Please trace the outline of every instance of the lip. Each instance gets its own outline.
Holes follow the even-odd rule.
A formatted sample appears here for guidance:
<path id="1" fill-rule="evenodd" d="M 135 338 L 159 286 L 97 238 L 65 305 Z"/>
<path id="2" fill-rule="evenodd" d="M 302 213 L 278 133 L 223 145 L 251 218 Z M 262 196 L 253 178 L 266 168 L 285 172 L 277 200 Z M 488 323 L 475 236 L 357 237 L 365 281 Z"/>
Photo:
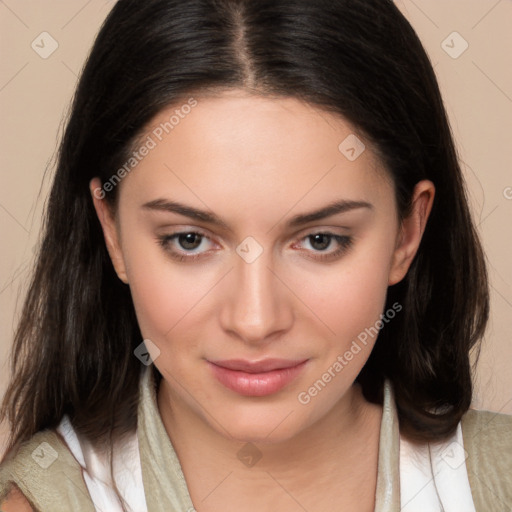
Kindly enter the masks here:
<path id="1" fill-rule="evenodd" d="M 286 386 L 297 377 L 303 370 L 308 360 L 299 360 L 269 359 L 261 361 L 251 361 L 239 359 L 231 359 L 233 360 L 213 361 L 208 361 L 210 367 L 214 375 L 219 382 L 229 389 L 239 394 L 246 396 L 267 396 L 278 392 Z"/>

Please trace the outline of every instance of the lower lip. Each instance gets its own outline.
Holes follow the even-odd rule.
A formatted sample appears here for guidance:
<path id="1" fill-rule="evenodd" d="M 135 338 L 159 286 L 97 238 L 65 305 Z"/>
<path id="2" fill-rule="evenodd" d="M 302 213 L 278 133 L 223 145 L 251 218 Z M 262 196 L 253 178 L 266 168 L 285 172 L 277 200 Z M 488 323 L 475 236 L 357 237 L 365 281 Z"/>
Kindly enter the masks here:
<path id="1" fill-rule="evenodd" d="M 307 362 L 306 360 L 296 366 L 284 369 L 279 369 L 267 372 L 259 373 L 250 373 L 232 370 L 209 363 L 215 376 L 219 382 L 236 393 L 246 396 L 266 396 L 276 393 L 282 389 L 297 377 L 303 370 Z"/>

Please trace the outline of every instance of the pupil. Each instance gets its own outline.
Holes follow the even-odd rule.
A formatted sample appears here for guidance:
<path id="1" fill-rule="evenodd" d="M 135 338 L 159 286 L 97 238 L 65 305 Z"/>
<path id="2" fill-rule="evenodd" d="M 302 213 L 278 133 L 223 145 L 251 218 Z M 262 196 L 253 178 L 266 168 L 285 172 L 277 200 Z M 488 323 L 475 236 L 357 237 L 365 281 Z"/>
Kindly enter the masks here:
<path id="1" fill-rule="evenodd" d="M 322 249 L 326 249 L 329 245 L 330 241 L 330 235 L 322 234 L 315 234 L 317 235 L 312 235 L 314 241 L 313 243 L 313 247 L 318 240 L 322 240 L 325 242 L 323 243 L 320 242 L 320 247 L 317 246 L 317 249 L 322 250 Z"/>
<path id="2" fill-rule="evenodd" d="M 185 249 L 196 249 L 199 244 L 200 243 L 194 243 L 194 239 L 196 242 L 200 239 L 200 235 L 193 233 L 188 233 L 184 235 L 180 235 L 179 239 L 180 243 L 181 246 Z"/>

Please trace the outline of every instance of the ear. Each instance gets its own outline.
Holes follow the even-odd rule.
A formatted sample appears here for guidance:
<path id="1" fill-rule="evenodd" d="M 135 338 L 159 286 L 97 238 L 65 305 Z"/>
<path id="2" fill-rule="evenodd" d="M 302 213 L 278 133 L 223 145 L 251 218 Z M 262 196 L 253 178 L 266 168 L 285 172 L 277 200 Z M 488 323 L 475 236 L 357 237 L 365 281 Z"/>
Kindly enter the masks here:
<path id="1" fill-rule="evenodd" d="M 96 177 L 91 180 L 89 186 L 95 210 L 101 224 L 107 249 L 116 273 L 121 281 L 128 285 L 128 281 L 125 264 L 121 247 L 120 239 L 117 225 L 110 207 L 105 200 L 105 196 L 100 179 Z"/>
<path id="2" fill-rule="evenodd" d="M 393 255 L 388 284 L 392 285 L 401 281 L 405 276 L 410 267 L 419 247 L 432 207 L 435 194 L 435 186 L 430 180 L 424 180 L 417 183 L 413 192 L 412 205 L 410 216 L 402 220 L 395 250 Z"/>

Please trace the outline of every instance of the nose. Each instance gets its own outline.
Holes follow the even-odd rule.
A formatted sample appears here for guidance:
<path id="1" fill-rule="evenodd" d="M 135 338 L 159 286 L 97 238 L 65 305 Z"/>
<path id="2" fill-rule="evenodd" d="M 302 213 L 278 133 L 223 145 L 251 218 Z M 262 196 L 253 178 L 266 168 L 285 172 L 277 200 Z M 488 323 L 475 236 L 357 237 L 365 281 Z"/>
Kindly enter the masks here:
<path id="1" fill-rule="evenodd" d="M 293 307 L 291 301 L 292 294 L 286 287 L 272 266 L 271 256 L 266 250 L 253 262 L 249 263 L 236 255 L 235 266 L 226 285 L 227 298 L 224 303 L 221 319 L 223 329 L 227 332 L 248 344 L 263 344 L 275 339 L 291 328 L 293 321 Z"/>

